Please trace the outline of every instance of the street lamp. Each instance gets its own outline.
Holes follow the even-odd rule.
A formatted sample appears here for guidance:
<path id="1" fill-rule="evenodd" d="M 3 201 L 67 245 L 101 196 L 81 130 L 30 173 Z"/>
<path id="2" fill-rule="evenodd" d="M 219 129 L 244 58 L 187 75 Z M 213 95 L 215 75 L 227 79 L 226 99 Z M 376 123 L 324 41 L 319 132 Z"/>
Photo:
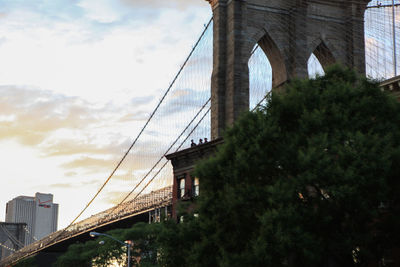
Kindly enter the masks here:
<path id="1" fill-rule="evenodd" d="M 92 237 L 101 236 L 105 236 L 127 247 L 127 255 L 128 259 L 127 264 L 128 267 L 131 267 L 131 259 L 130 252 L 131 246 L 130 242 L 125 243 L 107 234 L 95 232 L 90 232 L 90 236 Z"/>

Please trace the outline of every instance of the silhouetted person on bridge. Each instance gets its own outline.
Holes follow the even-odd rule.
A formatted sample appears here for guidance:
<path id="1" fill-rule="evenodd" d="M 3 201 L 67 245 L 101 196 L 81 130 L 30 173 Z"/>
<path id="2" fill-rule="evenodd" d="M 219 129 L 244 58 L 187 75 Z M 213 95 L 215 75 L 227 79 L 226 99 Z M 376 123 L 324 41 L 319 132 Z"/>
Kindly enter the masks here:
<path id="1" fill-rule="evenodd" d="M 191 147 L 192 147 L 196 146 L 196 142 L 195 144 L 193 138 L 191 141 Z"/>

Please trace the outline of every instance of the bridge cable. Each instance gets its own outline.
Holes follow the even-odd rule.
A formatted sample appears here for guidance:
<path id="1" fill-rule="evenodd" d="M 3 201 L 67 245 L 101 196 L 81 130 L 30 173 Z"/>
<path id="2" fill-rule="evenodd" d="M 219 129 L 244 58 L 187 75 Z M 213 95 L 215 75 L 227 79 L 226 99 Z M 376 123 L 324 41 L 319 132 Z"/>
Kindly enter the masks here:
<path id="1" fill-rule="evenodd" d="M 35 241 L 38 241 L 38 239 L 31 233 L 27 227 L 26 225 L 24 228 L 25 232 L 29 234 Z"/>
<path id="2" fill-rule="evenodd" d="M 125 159 L 145 129 L 155 114 L 176 81 L 180 75 L 180 74 L 184 68 L 191 57 L 193 53 L 203 37 L 205 33 L 212 21 L 212 18 L 211 18 L 195 44 L 194 46 L 176 75 L 154 110 L 131 145 L 117 165 L 109 176 L 94 196 L 88 203 L 80 213 L 76 217 L 66 228 L 72 226 L 76 221 L 87 209 L 93 202 L 104 188 L 113 176 L 122 163 Z"/>
<path id="3" fill-rule="evenodd" d="M 209 98 L 189 124 L 188 124 L 179 136 L 173 143 L 168 150 L 164 154 L 161 158 L 161 159 L 165 157 L 165 156 L 168 152 L 177 142 L 183 135 L 184 133 L 190 126 L 204 109 L 206 106 L 211 100 L 211 98 Z M 176 150 L 177 151 L 179 150 L 188 139 L 209 112 L 211 108 L 208 108 L 208 109 L 205 113 L 200 119 L 194 127 L 182 142 Z M 133 200 L 136 200 L 140 195 L 150 184 L 164 168 L 167 164 L 168 162 L 167 160 L 156 173 L 142 189 L 134 198 Z M 116 210 L 115 209 L 121 205 L 133 192 L 133 189 L 124 199 L 124 200 L 119 203 L 108 215 L 109 215 Z M 52 242 L 53 242 L 65 232 L 67 228 L 65 228 L 49 242 L 48 245 Z M 155 167 L 161 160 L 159 160 L 156 165 L 152 168 L 154 169 Z"/>
<path id="4" fill-rule="evenodd" d="M 13 252 L 16 252 L 16 250 L 7 246 L 2 243 L 0 243 L 0 246 L 4 248 Z"/>
<path id="5" fill-rule="evenodd" d="M 200 114 L 207 105 L 211 100 L 210 97 L 202 107 L 191 121 L 182 132 L 171 145 L 160 159 L 154 165 L 141 180 L 121 202 L 117 205 L 114 208 L 109 214 L 111 214 L 130 196 L 150 174 L 161 161 L 169 152 L 172 148 L 183 135 L 190 126 Z M 168 161 L 163 164 L 163 165 L 157 172 L 153 177 L 132 200 L 136 200 L 138 196 L 142 193 L 161 171 L 165 167 Z M 176 150 L 177 151 L 179 150 L 193 132 L 208 113 L 210 111 L 210 107 L 207 111 L 196 125 L 181 144 Z M 251 111 L 255 111 L 261 104 L 264 100 L 270 96 L 272 91 L 269 91 L 258 103 Z M 259 48 L 258 44 L 251 53 L 252 54 Z M 283 83 L 275 87 L 279 87 L 283 85 Z"/>
<path id="6" fill-rule="evenodd" d="M 24 244 L 15 237 L 9 232 L 7 228 L 2 225 L 0 225 L 1 228 L 6 234 L 9 239 L 18 246 L 20 247 L 24 247 L 26 245 Z"/>
<path id="7" fill-rule="evenodd" d="M 195 126 L 187 136 L 181 143 L 175 152 L 179 151 L 179 150 L 188 139 L 194 131 L 203 120 L 207 114 L 208 114 L 211 109 L 212 108 L 208 108 L 208 109 Z M 170 161 L 166 161 L 157 172 L 148 182 L 137 194 L 134 198 L 133 200 L 137 199 L 137 198 L 150 184 L 162 170 L 168 163 Z M 122 203 L 121 201 L 120 205 Z"/>
<path id="8" fill-rule="evenodd" d="M 250 54 L 250 58 L 260 47 L 258 44 L 258 42 L 253 49 Z"/>
<path id="9" fill-rule="evenodd" d="M 179 140 L 193 123 L 199 116 L 201 113 L 210 102 L 212 98 L 209 98 L 203 105 L 199 110 L 195 116 L 193 118 L 187 125 L 181 133 L 170 146 L 160 159 L 154 165 L 151 169 L 141 180 L 130 193 L 128 193 L 126 197 L 108 213 L 105 217 L 109 216 L 118 208 L 123 205 L 123 203 L 137 188 L 150 174 L 162 160 L 169 152 L 172 148 Z M 142 189 L 132 200 L 133 201 L 137 199 L 140 195 L 150 184 L 164 168 L 167 165 L 168 161 L 166 161 L 163 165 L 156 173 L 152 178 Z M 198 126 L 203 120 L 208 113 L 210 109 L 210 107 L 205 113 L 187 136 L 181 143 L 177 149 L 175 150 L 177 151 L 179 150 Z M 63 232 L 62 232 L 54 238 L 53 241 L 63 234 Z"/>
<path id="10" fill-rule="evenodd" d="M 251 111 L 254 112 L 258 107 L 262 106 L 262 102 L 266 99 L 271 96 L 272 92 L 272 90 L 268 92 L 263 99 L 261 99 L 258 103 Z"/>
<path id="11" fill-rule="evenodd" d="M 208 109 L 191 131 L 176 150 L 175 152 L 179 151 L 179 150 L 188 139 L 194 131 L 203 120 L 207 114 L 208 114 L 211 109 L 212 108 L 208 108 Z M 166 161 L 156 173 L 141 190 L 137 194 L 132 200 L 136 200 L 139 196 L 150 184 L 162 170 L 168 163 L 168 161 Z M 203 105 L 203 106 L 201 110 L 197 113 L 195 117 L 189 124 L 181 134 L 175 141 L 163 156 L 155 165 L 156 165 L 161 161 L 172 147 L 180 138 L 190 125 L 200 113 L 206 105 L 210 102 L 211 98 Z M 264 98 L 260 100 L 256 106 L 251 110 L 254 111 L 260 106 L 263 101 L 271 95 L 272 91 L 269 91 L 265 96 Z M 133 192 L 137 187 L 135 187 L 117 206 L 117 207 L 123 203 Z M 279 87 L 284 84 L 280 84 L 274 88 Z M 115 209 L 111 211 L 111 213 L 116 209 L 115 207 Z M 145 176 L 147 177 L 149 173 Z M 152 168 L 153 170 L 155 166 Z M 141 183 L 144 179 L 142 179 Z"/>
<path id="12" fill-rule="evenodd" d="M 59 234 L 54 237 L 52 241 L 48 242 L 50 243 L 55 240 L 59 237 L 70 227 L 74 224 L 77 220 L 87 209 L 93 202 L 108 183 L 134 146 L 152 118 L 153 118 L 158 109 L 177 80 L 183 70 L 205 34 L 214 18 L 211 18 L 207 24 L 206 24 L 205 28 L 182 65 L 172 81 L 164 94 L 146 122 L 137 136 L 126 152 L 122 158 L 118 163 L 109 176 L 103 184 L 92 198 L 86 205 L 84 208 L 74 219 L 68 226 L 61 230 Z"/>
<path id="13" fill-rule="evenodd" d="M 153 166 L 139 182 L 125 197 L 110 213 L 113 213 L 117 207 L 123 203 L 142 183 L 150 174 L 155 168 L 169 152 L 172 148 L 179 140 L 184 134 L 191 125 L 197 118 L 204 109 L 209 103 L 212 99 L 210 97 L 197 113 L 194 117 L 187 125 L 181 133 L 170 146 L 167 150 Z M 194 130 L 195 129 L 197 128 L 198 124 L 197 124 L 194 129 L 190 132 L 188 136 L 190 136 Z M 203 121 L 204 115 L 200 120 L 199 122 Z M 183 145 L 184 144 L 181 144 L 178 149 Z M 184 142 L 186 141 L 188 137 L 184 140 Z M 137 195 L 134 199 L 136 199 Z M 208 112 L 207 110 L 206 115 Z"/>
<path id="14" fill-rule="evenodd" d="M 395 7 L 400 6 L 400 4 L 398 3 L 394 4 L 383 4 L 379 5 L 367 6 L 366 10 L 367 9 L 376 8 L 382 8 Z"/>

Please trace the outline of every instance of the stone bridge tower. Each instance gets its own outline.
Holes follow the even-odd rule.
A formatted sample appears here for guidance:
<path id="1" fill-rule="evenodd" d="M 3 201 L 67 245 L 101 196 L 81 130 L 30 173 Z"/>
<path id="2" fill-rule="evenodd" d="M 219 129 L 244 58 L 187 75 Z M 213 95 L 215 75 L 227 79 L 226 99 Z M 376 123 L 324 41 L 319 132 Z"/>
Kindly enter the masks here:
<path id="1" fill-rule="evenodd" d="M 300 78 L 308 76 L 307 62 L 312 52 L 324 67 L 336 62 L 357 69 L 360 73 L 365 73 L 364 15 L 369 0 L 207 0 L 212 6 L 214 20 L 213 33 L 214 42 L 213 47 L 212 101 L 211 122 L 211 135 L 212 139 L 220 137 L 225 127 L 232 125 L 242 111 L 249 109 L 249 79 L 248 62 L 253 48 L 256 43 L 262 48 L 269 60 L 272 67 L 272 87 L 276 88 L 292 78 L 296 77 Z"/>

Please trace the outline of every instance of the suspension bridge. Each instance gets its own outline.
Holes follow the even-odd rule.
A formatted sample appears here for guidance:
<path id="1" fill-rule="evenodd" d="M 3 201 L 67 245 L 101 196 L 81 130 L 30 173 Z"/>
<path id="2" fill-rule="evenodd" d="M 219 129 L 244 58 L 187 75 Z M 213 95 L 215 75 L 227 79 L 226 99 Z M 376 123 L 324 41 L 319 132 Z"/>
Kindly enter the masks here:
<path id="1" fill-rule="evenodd" d="M 215 71 L 215 42 L 223 43 L 215 30 L 215 23 L 222 24 L 219 17 L 214 23 L 213 19 L 206 23 L 203 31 L 177 73 L 160 97 L 159 101 L 133 140 L 102 185 L 67 227 L 29 245 L 21 248 L 0 262 L 0 266 L 7 266 L 31 255 L 48 255 L 63 252 L 71 243 L 88 240 L 90 231 L 103 231 L 124 226 L 129 226 L 138 221 L 158 221 L 162 215 L 171 216 L 173 190 L 171 186 L 173 179 L 172 164 L 167 160 L 166 155 L 188 148 L 191 141 L 207 138 L 212 141 L 216 137 L 211 135 L 212 115 L 212 93 L 210 89 L 220 74 Z M 338 45 L 337 39 L 309 34 L 312 49 L 310 53 L 273 44 L 273 35 L 280 31 L 292 30 L 292 22 L 282 20 L 281 16 L 291 16 L 297 20 L 304 11 L 301 6 L 293 14 L 284 5 L 263 7 L 254 4 L 248 7 L 256 12 L 270 12 L 269 21 L 275 28 L 267 28 L 260 39 L 256 34 L 250 38 L 258 38 L 249 48 L 246 66 L 242 72 L 249 74 L 244 87 L 248 88 L 248 108 L 251 110 L 265 103 L 265 96 L 272 90 L 279 87 L 292 76 L 311 77 L 323 75 L 325 66 L 341 56 L 341 51 L 349 48 Z M 382 86 L 390 90 L 398 90 L 400 80 L 396 77 L 400 69 L 400 29 L 400 0 L 394 1 L 390 0 L 380 1 L 370 1 L 365 12 L 362 38 L 365 42 L 363 53 L 362 67 L 368 77 L 382 81 Z M 352 45 L 355 47 L 354 41 L 360 32 L 346 26 L 348 22 L 343 23 L 319 10 L 316 3 L 305 21 L 320 20 L 337 26 L 334 30 L 342 35 L 343 39 L 353 40 Z M 96 202 L 115 191 L 121 192 L 117 197 L 118 204 L 102 212 L 94 213 Z M 298 43 L 308 33 L 298 30 L 286 36 L 284 42 Z M 343 57 L 346 62 L 352 62 L 356 68 L 360 60 L 355 52 Z M 214 5 L 214 17 L 221 7 L 214 1 L 208 1 Z M 287 51 L 281 60 L 274 51 Z M 288 61 L 294 68 L 286 67 L 283 76 L 282 71 Z M 0 244 L 5 249 L 16 250 L 7 246 Z M 332 10 L 333 16 L 341 10 Z M 305 62 L 304 67 L 299 67 L 301 62 Z M 122 193 L 121 188 L 129 189 Z M 312 15 L 321 12 L 320 16 Z M 334 46 L 340 47 L 335 51 Z M 356 46 L 355 51 L 360 51 Z"/>

